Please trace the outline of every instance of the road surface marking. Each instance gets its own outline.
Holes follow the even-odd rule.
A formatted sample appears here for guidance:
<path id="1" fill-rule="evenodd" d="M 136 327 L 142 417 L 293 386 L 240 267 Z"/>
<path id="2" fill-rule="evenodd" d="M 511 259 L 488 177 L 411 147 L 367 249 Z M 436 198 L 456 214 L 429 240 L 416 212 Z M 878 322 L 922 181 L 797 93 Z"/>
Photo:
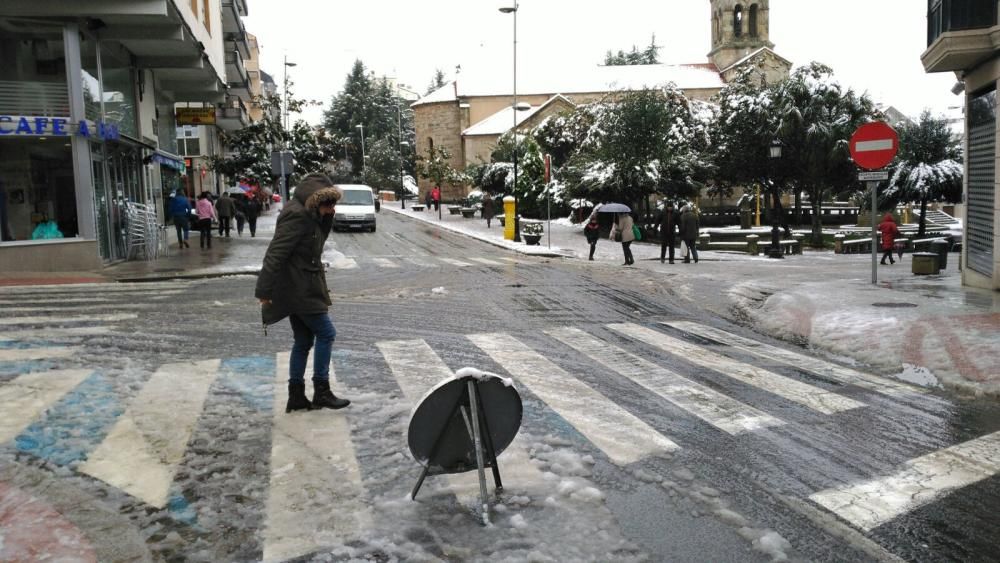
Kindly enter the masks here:
<path id="1" fill-rule="evenodd" d="M 117 303 L 115 299 L 104 297 L 93 297 L 89 298 L 83 297 L 45 296 L 36 296 L 27 295 L 14 299 L 8 299 L 0 300 L 0 305 L 22 305 L 29 303 L 45 302 L 54 305 L 59 305 L 75 303 L 89 304 L 106 303 Z M 123 295 L 119 295 L 120 298 L 127 299 L 132 296 Z M 151 298 L 155 299 L 162 295 L 161 292 Z M 181 292 L 171 292 L 169 293 L 176 294 Z"/>
<path id="2" fill-rule="evenodd" d="M 467 267 L 472 265 L 472 264 L 458 260 L 444 257 L 439 257 L 439 260 L 451 265 L 458 267 Z"/>
<path id="3" fill-rule="evenodd" d="M 424 340 L 420 340 L 378 342 L 377 345 L 396 379 L 405 397 L 416 404 L 428 391 L 445 379 L 451 379 L 455 376 L 452 371 Z M 522 442 L 520 433 L 509 446 L 498 457 L 501 477 L 508 486 L 521 490 L 531 487 L 541 488 L 552 485 L 544 479 L 542 472 L 530 459 L 527 445 Z M 449 483 L 455 495 L 478 497 L 479 493 L 478 475 L 473 471 L 463 474 L 448 475 Z"/>
<path id="4" fill-rule="evenodd" d="M 480 263 L 491 266 L 505 266 L 505 264 L 501 262 L 496 261 L 484 258 L 471 257 L 467 259 Z"/>
<path id="5" fill-rule="evenodd" d="M 141 294 L 148 294 L 155 290 L 174 290 L 183 291 L 190 288 L 190 282 L 168 282 L 162 283 L 144 282 L 142 283 L 73 284 L 61 284 L 45 286 L 32 286 L 4 287 L 0 288 L 0 295 L 5 296 L 12 295 L 41 294 L 71 294 L 103 296 L 110 293 L 124 293 L 133 292 Z M 157 295 L 162 292 L 156 291 Z"/>
<path id="6" fill-rule="evenodd" d="M 0 362 L 9 362 L 61 358 L 65 358 L 80 353 L 83 348 L 78 346 L 71 347 L 42 347 L 19 349 L 0 349 Z"/>
<path id="7" fill-rule="evenodd" d="M 679 321 L 660 323 L 686 332 L 721 342 L 735 348 L 765 359 L 773 359 L 845 383 L 871 389 L 886 394 L 897 394 L 901 392 L 924 392 L 905 384 L 881 378 L 799 353 L 763 343 L 712 327 L 693 322 Z"/>
<path id="8" fill-rule="evenodd" d="M 809 496 L 810 500 L 826 508 L 857 527 L 868 531 L 900 515 L 927 504 L 953 491 L 993 476 L 1000 472 L 1000 431 L 947 448 L 907 461 L 898 473 L 856 484 L 824 490 Z"/>
<path id="9" fill-rule="evenodd" d="M 612 330 L 661 349 L 686 360 L 813 409 L 825 415 L 866 406 L 862 403 L 755 366 L 736 361 L 699 346 L 651 329 L 630 323 L 622 323 L 608 325 Z"/>
<path id="10" fill-rule="evenodd" d="M 400 266 L 388 259 L 375 257 L 371 259 L 381 268 L 399 268 Z"/>
<path id="11" fill-rule="evenodd" d="M 35 340 L 57 339 L 68 337 L 75 337 L 101 335 L 105 335 L 110 333 L 118 328 L 113 325 L 111 326 L 77 327 L 28 330 L 0 332 L 0 340 L 16 340 L 20 341 Z"/>
<path id="12" fill-rule="evenodd" d="M 75 369 L 71 370 L 56 370 L 23 374 L 8 382 L 0 385 L 0 410 L 3 414 L 0 418 L 0 443 L 6 443 L 20 434 L 37 418 L 67 393 L 84 381 L 92 372 L 92 370 Z"/>
<path id="13" fill-rule="evenodd" d="M 405 260 L 419 267 L 429 268 L 430 267 L 435 267 L 436 265 L 429 262 L 413 256 L 405 257 Z"/>
<path id="14" fill-rule="evenodd" d="M 324 546 L 345 544 L 371 528 L 373 521 L 370 509 L 365 503 L 366 494 L 354 448 L 346 412 L 341 410 L 298 411 L 285 414 L 289 360 L 290 353 L 277 353 L 274 383 L 270 487 L 267 500 L 263 547 L 263 561 L 274 561 L 292 559 L 313 552 Z M 311 379 L 311 366 L 307 366 L 305 380 Z M 306 382 L 307 395 L 311 396 L 311 383 Z M 331 367 L 331 386 L 336 382 Z"/>
<path id="15" fill-rule="evenodd" d="M 158 369 L 131 402 L 124 415 L 119 418 L 107 436 L 80 467 L 80 471 L 115 486 L 157 508 L 163 508 L 167 503 L 170 486 L 201 412 L 210 387 L 218 372 L 220 359 L 206 361 L 166 364 Z"/>
<path id="16" fill-rule="evenodd" d="M 702 385 L 687 379 L 674 372 L 607 343 L 579 329 L 568 327 L 546 331 L 549 335 L 582 353 L 598 363 L 628 378 L 677 406 L 725 432 L 734 435 L 763 428 L 782 425 L 782 421 Z"/>
<path id="17" fill-rule="evenodd" d="M 518 340 L 505 333 L 469 335 L 469 339 L 489 355 L 518 381 L 523 383 L 536 395 L 604 452 L 617 465 L 626 465 L 657 453 L 679 449 L 678 445 L 620 406 L 566 372 Z"/>
<path id="18" fill-rule="evenodd" d="M 54 312 L 58 311 L 61 314 L 70 314 L 74 312 L 126 310 L 144 309 L 162 306 L 160 303 L 146 302 L 148 303 L 123 303 L 103 304 L 83 305 L 63 307 L 58 302 L 51 305 L 43 306 L 7 307 L 3 307 L 3 312 L 20 314 Z"/>
<path id="19" fill-rule="evenodd" d="M 353 258 L 343 257 L 335 260 L 331 263 L 331 267 L 335 269 L 358 269 L 358 264 Z"/>
<path id="20" fill-rule="evenodd" d="M 46 316 L 18 317 L 0 318 L 0 326 L 17 325 L 62 325 L 71 323 L 92 322 L 114 322 L 138 318 L 138 314 L 112 314 L 108 315 L 94 315 L 83 317 Z"/>

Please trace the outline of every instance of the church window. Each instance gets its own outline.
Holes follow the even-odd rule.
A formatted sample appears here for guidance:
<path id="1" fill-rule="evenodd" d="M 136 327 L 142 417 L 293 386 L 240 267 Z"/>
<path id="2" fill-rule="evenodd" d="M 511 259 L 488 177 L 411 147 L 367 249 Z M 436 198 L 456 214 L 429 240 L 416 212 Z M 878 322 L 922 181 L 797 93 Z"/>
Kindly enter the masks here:
<path id="1" fill-rule="evenodd" d="M 434 147 L 434 143 L 433 138 L 429 137 L 428 138 L 429 147 L 430 151 L 433 151 Z"/>
<path id="2" fill-rule="evenodd" d="M 758 6 L 754 4 L 750 6 L 749 13 L 749 25 L 748 30 L 751 37 L 758 37 Z"/>
<path id="3" fill-rule="evenodd" d="M 740 5 L 736 5 L 733 12 L 733 26 L 734 36 L 738 38 L 742 36 L 743 20 L 743 7 Z"/>

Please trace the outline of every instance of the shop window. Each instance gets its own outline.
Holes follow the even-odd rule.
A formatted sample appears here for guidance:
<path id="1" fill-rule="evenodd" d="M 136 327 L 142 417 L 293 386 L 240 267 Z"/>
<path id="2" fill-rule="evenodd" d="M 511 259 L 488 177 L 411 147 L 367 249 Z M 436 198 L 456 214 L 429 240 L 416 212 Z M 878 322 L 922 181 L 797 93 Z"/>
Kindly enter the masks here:
<path id="1" fill-rule="evenodd" d="M 3 242 L 33 240 L 44 238 L 68 238 L 77 236 L 78 230 L 72 152 L 69 145 L 54 139 L 32 138 L 0 139 L 0 152 L 5 156 L 0 161 L 0 238 Z"/>

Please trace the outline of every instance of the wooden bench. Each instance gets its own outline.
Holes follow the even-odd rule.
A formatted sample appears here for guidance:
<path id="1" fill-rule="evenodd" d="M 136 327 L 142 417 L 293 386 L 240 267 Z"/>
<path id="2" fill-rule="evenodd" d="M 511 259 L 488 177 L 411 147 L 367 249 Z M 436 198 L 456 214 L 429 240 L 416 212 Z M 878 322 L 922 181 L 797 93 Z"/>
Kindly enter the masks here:
<path id="1" fill-rule="evenodd" d="M 424 211 L 425 207 L 424 205 L 419 204 L 415 204 L 410 207 L 414 211 Z"/>

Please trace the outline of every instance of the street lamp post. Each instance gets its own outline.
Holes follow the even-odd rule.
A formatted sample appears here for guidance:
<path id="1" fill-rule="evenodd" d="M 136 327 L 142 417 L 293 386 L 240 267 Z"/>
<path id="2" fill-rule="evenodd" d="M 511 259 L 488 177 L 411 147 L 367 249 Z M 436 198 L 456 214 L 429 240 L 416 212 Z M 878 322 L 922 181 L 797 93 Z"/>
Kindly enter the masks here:
<path id="1" fill-rule="evenodd" d="M 403 141 L 402 134 L 402 123 L 401 119 L 402 113 L 402 108 L 401 104 L 397 104 L 398 116 L 399 164 L 400 192 L 399 191 L 402 204 L 402 209 L 405 209 L 406 190 L 404 182 L 404 164 L 402 152 L 404 146 L 408 146 L 407 142 Z"/>
<path id="2" fill-rule="evenodd" d="M 365 144 L 364 129 L 363 124 L 359 124 L 355 127 L 360 129 L 362 155 L 361 171 L 362 181 L 364 181 L 365 171 Z"/>
<path id="3" fill-rule="evenodd" d="M 773 258 L 780 259 L 784 258 L 780 242 L 780 233 L 777 200 L 779 194 L 772 192 L 772 215 L 771 220 L 772 224 L 771 237 L 771 245 L 768 251 L 768 257 Z M 782 157 L 782 143 L 777 138 L 771 142 L 769 149 L 769 157 L 773 162 Z"/>
<path id="4" fill-rule="evenodd" d="M 517 206 L 518 155 L 517 122 L 517 20 L 518 2 L 515 0 L 513 6 L 501 7 L 499 11 L 506 14 L 513 14 L 513 102 L 512 106 L 513 122 L 513 127 L 512 131 L 514 144 L 513 183 L 512 194 L 514 198 L 514 222 L 515 228 L 513 242 L 521 242 L 519 219 L 519 214 Z"/>
<path id="5" fill-rule="evenodd" d="M 282 108 L 284 114 L 282 124 L 285 135 L 282 141 L 282 152 L 280 160 L 281 184 L 281 197 L 287 202 L 288 193 L 287 180 L 288 172 L 285 167 L 285 159 L 284 152 L 287 151 L 288 119 L 288 68 L 298 66 L 293 62 L 289 62 L 285 54 L 283 69 L 284 74 L 283 83 L 283 91 L 284 101 Z"/>

